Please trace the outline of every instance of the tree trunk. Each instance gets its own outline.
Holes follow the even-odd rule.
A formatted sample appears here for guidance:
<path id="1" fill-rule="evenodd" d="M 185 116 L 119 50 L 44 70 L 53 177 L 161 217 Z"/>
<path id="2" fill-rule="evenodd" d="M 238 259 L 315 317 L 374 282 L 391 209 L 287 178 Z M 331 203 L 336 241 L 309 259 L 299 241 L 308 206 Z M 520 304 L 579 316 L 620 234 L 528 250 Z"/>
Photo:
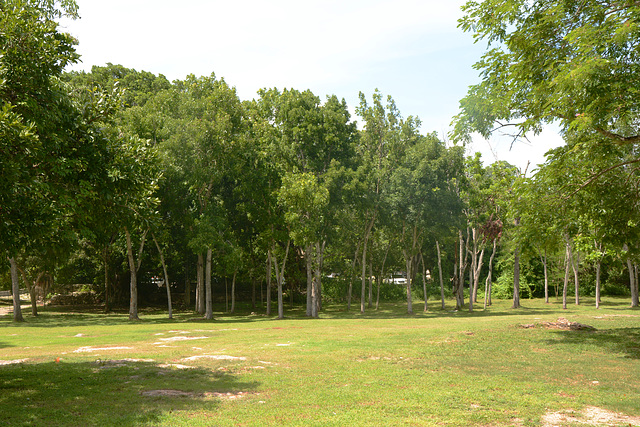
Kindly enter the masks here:
<path id="1" fill-rule="evenodd" d="M 206 262 L 205 277 L 205 293 L 206 297 L 205 308 L 205 319 L 209 320 L 213 320 L 212 307 L 212 299 L 211 276 L 212 250 L 211 248 L 207 248 Z"/>
<path id="2" fill-rule="evenodd" d="M 18 269 L 22 276 L 23 280 L 28 291 L 30 296 L 31 310 L 34 317 L 38 316 L 37 306 L 36 285 L 42 275 L 42 272 L 39 276 L 32 284 L 31 280 L 27 276 L 25 270 L 21 268 L 16 264 Z"/>
<path id="3" fill-rule="evenodd" d="M 236 300 L 235 293 L 235 288 L 236 282 L 237 270 L 235 270 L 233 276 L 232 280 L 231 293 L 231 308 L 230 312 L 233 313 L 235 312 L 235 304 Z"/>
<path id="4" fill-rule="evenodd" d="M 106 314 L 111 311 L 109 284 L 108 263 L 109 259 L 108 254 L 108 247 L 105 247 L 103 251 L 104 276 L 105 294 L 105 303 L 104 310 Z"/>
<path id="5" fill-rule="evenodd" d="M 633 264 L 630 258 L 627 258 L 627 264 L 629 272 L 630 281 L 631 301 L 631 307 L 638 307 L 638 298 L 637 287 Z"/>
<path id="6" fill-rule="evenodd" d="M 373 215 L 371 220 L 367 226 L 363 242 L 362 265 L 361 285 L 362 283 L 361 291 L 361 313 L 365 312 L 366 286 L 366 262 L 367 250 L 368 242 L 375 219 L 375 215 Z"/>
<path id="7" fill-rule="evenodd" d="M 436 240 L 436 244 L 438 260 L 438 268 L 440 285 L 441 297 L 441 309 L 444 310 L 445 308 L 445 297 L 444 286 L 442 270 L 441 253 L 440 249 L 439 242 L 440 241 Z"/>
<path id="8" fill-rule="evenodd" d="M 376 306 L 376 310 L 378 310 L 379 309 L 380 291 L 381 282 L 383 281 L 386 261 L 388 254 L 389 251 L 391 246 L 392 240 L 390 239 L 383 259 L 379 277 L 377 281 L 377 291 Z"/>
<path id="9" fill-rule="evenodd" d="M 464 275 L 466 268 L 465 242 L 462 234 L 462 230 L 459 230 L 459 252 L 458 283 L 456 295 L 456 309 L 459 310 L 464 307 Z"/>
<path id="10" fill-rule="evenodd" d="M 135 264 L 130 233 L 125 226 L 125 234 L 127 246 L 127 253 L 130 270 L 130 297 L 129 320 L 139 320 L 138 313 L 137 283 L 137 270 Z"/>
<path id="11" fill-rule="evenodd" d="M 541 256 L 541 259 L 543 263 L 544 274 L 545 286 L 544 284 L 545 298 L 545 303 L 549 303 L 548 282 L 548 263 L 547 252 L 545 248 L 544 255 L 545 256 Z"/>
<path id="12" fill-rule="evenodd" d="M 635 281 L 634 279 L 635 286 L 632 297 L 633 301 L 632 306 L 637 308 L 638 304 L 638 264 L 633 264 L 633 270 Z"/>
<path id="13" fill-rule="evenodd" d="M 317 252 L 318 260 L 316 266 L 316 270 L 314 273 L 316 280 L 315 279 L 316 291 L 315 293 L 316 297 L 315 299 L 316 319 L 319 315 L 319 313 L 322 309 L 322 276 L 324 247 L 325 243 L 324 242 L 321 246 L 318 241 L 318 254 Z"/>
<path id="14" fill-rule="evenodd" d="M 601 274 L 601 260 L 599 257 L 596 261 L 596 309 L 600 309 L 600 288 L 601 282 L 600 284 Z"/>
<path id="15" fill-rule="evenodd" d="M 493 261 L 496 253 L 497 243 L 497 239 L 493 238 L 493 246 L 492 253 L 490 257 L 488 269 L 488 274 L 485 283 L 485 288 L 484 309 L 486 310 L 487 305 L 491 306 L 491 295 L 492 275 Z"/>
<path id="16" fill-rule="evenodd" d="M 185 262 L 185 286 L 184 303 L 186 308 L 189 309 L 189 308 L 191 304 L 191 280 L 189 274 L 190 274 L 189 269 L 189 261 Z"/>
<path id="17" fill-rule="evenodd" d="M 284 319 L 283 293 L 283 284 L 285 267 L 288 254 L 290 246 L 290 240 L 288 240 L 284 257 L 282 262 L 281 269 L 278 265 L 277 258 L 272 254 L 273 261 L 276 273 L 277 284 L 278 302 L 278 319 Z"/>
<path id="18" fill-rule="evenodd" d="M 256 310 L 257 290 L 257 279 L 254 277 L 251 278 L 252 284 L 252 310 L 254 311 Z"/>
<path id="19" fill-rule="evenodd" d="M 201 252 L 198 254 L 197 275 L 196 302 L 196 311 L 200 314 L 205 314 L 206 309 L 205 288 L 204 282 L 205 278 L 204 269 L 204 258 Z"/>
<path id="20" fill-rule="evenodd" d="M 168 318 L 172 320 L 172 303 L 169 278 L 163 253 L 163 252 L 156 238 L 154 233 L 152 231 L 152 237 L 159 253 L 160 258 L 164 276 L 164 282 L 166 289 L 167 293 L 168 305 Z"/>
<path id="21" fill-rule="evenodd" d="M 427 297 L 427 288 L 426 281 L 427 283 L 426 275 L 426 271 L 423 254 L 421 250 L 420 252 L 420 257 L 422 268 L 421 270 L 422 274 L 423 289 L 424 303 L 424 312 L 427 312 L 428 308 Z"/>
<path id="22" fill-rule="evenodd" d="M 306 274 L 307 278 L 306 309 L 306 316 L 311 318 L 312 314 L 312 305 L 313 301 L 312 296 L 313 277 L 312 260 L 312 247 L 310 244 L 305 247 L 305 252 Z M 350 298 L 349 303 L 350 305 Z"/>
<path id="23" fill-rule="evenodd" d="M 272 269 L 272 252 L 269 248 L 267 256 L 266 281 L 266 315 L 269 316 L 271 315 L 271 291 Z"/>
<path id="24" fill-rule="evenodd" d="M 575 304 L 579 306 L 579 273 L 578 275 L 579 269 L 579 253 L 576 252 L 574 255 L 572 252 L 572 267 L 574 275 L 575 293 Z"/>
<path id="25" fill-rule="evenodd" d="M 411 285 L 412 272 L 411 269 L 412 265 L 412 261 L 410 257 L 406 257 L 406 267 L 407 273 L 406 284 L 407 306 L 407 314 L 413 314 L 412 304 Z"/>
<path id="26" fill-rule="evenodd" d="M 373 305 L 373 286 L 372 261 L 370 261 L 368 265 L 369 269 L 368 278 L 369 284 L 368 291 L 369 289 L 368 296 L 368 308 L 371 309 Z"/>
<path id="27" fill-rule="evenodd" d="M 516 309 L 520 307 L 520 257 L 519 248 L 520 247 L 516 246 L 514 256 L 514 272 L 513 295 L 513 303 L 512 308 Z"/>
<path id="28" fill-rule="evenodd" d="M 563 290 L 563 309 L 567 309 L 567 297 L 568 285 L 570 266 L 570 249 L 569 242 L 567 237 L 565 237 L 566 241 L 565 262 L 565 274 Z"/>
<path id="29" fill-rule="evenodd" d="M 21 309 L 20 298 L 19 277 L 17 265 L 15 258 L 12 257 L 8 258 L 10 263 L 10 269 L 12 286 L 13 306 L 13 321 L 18 322 L 23 322 L 24 320 Z"/>
<path id="30" fill-rule="evenodd" d="M 354 278 L 356 275 L 356 266 L 359 250 L 359 244 L 356 248 L 356 250 L 352 264 L 352 269 L 350 273 L 349 284 L 347 298 L 347 311 L 350 311 L 351 307 L 352 298 L 353 292 L 353 284 Z"/>
<path id="31" fill-rule="evenodd" d="M 479 285 L 479 281 L 483 263 L 485 248 L 483 247 L 475 263 L 474 275 L 474 279 L 473 298 L 475 303 L 477 303 L 477 296 Z"/>

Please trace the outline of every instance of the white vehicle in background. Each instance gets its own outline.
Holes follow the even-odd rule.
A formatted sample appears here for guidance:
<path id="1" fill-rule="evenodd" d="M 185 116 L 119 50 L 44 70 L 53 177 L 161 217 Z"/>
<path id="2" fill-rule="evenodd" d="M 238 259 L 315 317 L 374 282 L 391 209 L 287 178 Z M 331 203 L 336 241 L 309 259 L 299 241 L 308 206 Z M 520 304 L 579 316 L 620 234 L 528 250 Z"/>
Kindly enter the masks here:
<path id="1" fill-rule="evenodd" d="M 384 279 L 383 283 L 402 285 L 406 285 L 407 281 L 406 274 L 402 272 L 396 272 L 389 277 Z"/>

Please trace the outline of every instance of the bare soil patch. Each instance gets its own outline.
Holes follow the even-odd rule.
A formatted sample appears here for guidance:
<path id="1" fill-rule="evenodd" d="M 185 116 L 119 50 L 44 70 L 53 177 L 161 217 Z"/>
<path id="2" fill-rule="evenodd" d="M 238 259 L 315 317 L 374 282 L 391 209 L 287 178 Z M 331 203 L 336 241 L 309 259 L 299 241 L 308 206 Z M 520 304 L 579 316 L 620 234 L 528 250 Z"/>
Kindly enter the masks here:
<path id="1" fill-rule="evenodd" d="M 201 393 L 191 392 L 187 392 L 179 390 L 165 389 L 160 389 L 158 390 L 150 390 L 141 392 L 141 395 L 147 397 L 176 397 L 199 398 L 217 398 L 227 400 L 233 400 L 242 398 L 249 394 L 248 392 L 207 392 Z"/>
<path id="2" fill-rule="evenodd" d="M 132 347 L 122 346 L 99 347 L 98 347 L 86 346 L 85 347 L 81 347 L 73 351 L 75 353 L 89 353 L 101 351 L 125 350 L 129 350 L 133 349 Z"/>
<path id="3" fill-rule="evenodd" d="M 181 361 L 193 361 L 201 359 L 223 360 L 247 360 L 246 357 L 238 357 L 226 355 L 196 355 L 198 356 L 193 356 L 182 359 Z"/>
<path id="4" fill-rule="evenodd" d="M 577 322 L 572 322 L 565 318 L 561 317 L 555 322 L 548 322 L 544 321 L 539 323 L 528 324 L 524 324 L 518 325 L 522 328 L 527 329 L 534 328 L 539 325 L 547 329 L 568 330 L 587 330 L 594 331 L 597 329 L 592 326 L 584 324 Z"/>
<path id="5" fill-rule="evenodd" d="M 28 358 L 24 358 L 26 359 L 7 360 L 0 360 L 0 366 L 23 363 L 29 360 Z"/>
<path id="6" fill-rule="evenodd" d="M 544 427 L 550 427 L 576 425 L 609 426 L 617 426 L 621 425 L 636 426 L 640 426 L 640 417 L 633 417 L 592 406 L 588 406 L 579 412 L 568 410 L 548 413 L 543 416 L 541 421 Z"/>

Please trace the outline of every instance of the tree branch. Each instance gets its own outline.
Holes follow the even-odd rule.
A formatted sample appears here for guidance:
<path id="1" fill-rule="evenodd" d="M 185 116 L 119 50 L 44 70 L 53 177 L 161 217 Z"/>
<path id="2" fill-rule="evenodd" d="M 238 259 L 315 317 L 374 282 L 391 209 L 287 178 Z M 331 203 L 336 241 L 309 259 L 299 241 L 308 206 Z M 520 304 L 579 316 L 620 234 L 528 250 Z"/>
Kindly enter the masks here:
<path id="1" fill-rule="evenodd" d="M 614 165 L 603 170 L 602 170 L 594 175 L 585 182 L 578 187 L 577 189 L 567 196 L 562 199 L 568 200 L 581 190 L 606 173 L 614 169 L 631 164 L 638 163 L 640 162 L 640 159 L 633 160 Z"/>

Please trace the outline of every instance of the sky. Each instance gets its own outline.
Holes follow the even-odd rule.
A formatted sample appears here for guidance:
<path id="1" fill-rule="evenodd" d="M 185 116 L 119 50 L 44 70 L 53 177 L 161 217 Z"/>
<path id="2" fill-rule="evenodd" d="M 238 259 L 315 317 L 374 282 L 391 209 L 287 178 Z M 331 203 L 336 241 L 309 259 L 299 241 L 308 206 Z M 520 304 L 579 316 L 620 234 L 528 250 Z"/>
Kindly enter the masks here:
<path id="1" fill-rule="evenodd" d="M 472 35 L 456 28 L 464 0 L 191 0 L 174 1 L 112 0 L 108 2 L 92 0 L 76 0 L 79 7 L 80 20 L 62 20 L 62 30 L 70 33 L 80 41 L 77 49 L 82 62 L 68 69 L 89 71 L 93 65 L 120 64 L 126 67 L 165 75 L 169 80 L 182 79 L 191 74 L 198 76 L 214 74 L 236 88 L 239 97 L 244 100 L 254 99 L 261 88 L 310 90 L 319 97 L 334 95 L 345 99 L 354 117 L 360 91 L 370 100 L 375 89 L 393 98 L 402 116 L 418 116 L 422 122 L 422 133 L 434 132 L 446 140 L 452 118 L 459 112 L 459 100 L 465 96 L 469 86 L 480 82 L 479 72 L 472 67 L 486 49 L 485 43 L 474 44 Z M 480 150 L 485 164 L 504 159 L 524 170 L 544 161 L 544 152 L 563 143 L 558 133 L 548 129 L 529 143 L 518 142 L 511 148 L 511 139 L 497 136 L 488 141 L 475 136 L 467 154 Z"/>

